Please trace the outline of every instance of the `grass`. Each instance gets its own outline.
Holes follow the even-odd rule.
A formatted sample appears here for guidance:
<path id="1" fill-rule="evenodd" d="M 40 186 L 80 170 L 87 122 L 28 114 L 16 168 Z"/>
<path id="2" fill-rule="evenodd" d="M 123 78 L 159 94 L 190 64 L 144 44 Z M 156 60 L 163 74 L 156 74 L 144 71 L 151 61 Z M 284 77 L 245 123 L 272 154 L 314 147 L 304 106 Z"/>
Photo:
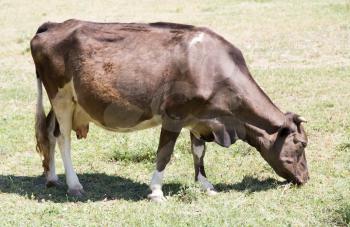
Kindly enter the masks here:
<path id="1" fill-rule="evenodd" d="M 0 96 L 0 179 L 0 226 L 44 225 L 49 226 L 94 225 L 133 226 L 230 226 L 235 225 L 262 226 L 309 226 L 350 225 L 350 74 L 350 4 L 348 0 L 289 1 L 269 0 L 173 1 L 102 1 L 42 1 L 5 0 L 0 2 Z M 166 170 L 164 192 L 169 198 L 165 204 L 153 204 L 147 200 L 148 184 L 154 168 L 155 153 L 160 130 L 156 128 L 129 134 L 115 134 L 92 125 L 87 140 L 81 141 L 73 140 L 73 163 L 87 193 L 84 198 L 78 199 L 66 196 L 66 187 L 45 189 L 40 160 L 35 151 L 33 121 L 36 94 L 35 73 L 28 45 L 38 26 L 45 21 L 62 21 L 69 18 L 102 21 L 139 22 L 170 21 L 209 27 L 223 35 L 242 50 L 255 78 L 272 99 L 282 110 L 297 112 L 309 120 L 306 126 L 310 141 L 307 151 L 311 180 L 307 185 L 299 188 L 285 184 L 262 159 L 256 151 L 241 141 L 227 149 L 209 143 L 206 159 L 206 168 L 208 177 L 220 192 L 217 197 L 209 197 L 202 193 L 194 182 L 192 158 L 189 152 L 189 134 L 186 130 L 181 134 L 172 159 Z M 62 161 L 57 153 L 57 169 L 60 179 L 64 181 Z"/>

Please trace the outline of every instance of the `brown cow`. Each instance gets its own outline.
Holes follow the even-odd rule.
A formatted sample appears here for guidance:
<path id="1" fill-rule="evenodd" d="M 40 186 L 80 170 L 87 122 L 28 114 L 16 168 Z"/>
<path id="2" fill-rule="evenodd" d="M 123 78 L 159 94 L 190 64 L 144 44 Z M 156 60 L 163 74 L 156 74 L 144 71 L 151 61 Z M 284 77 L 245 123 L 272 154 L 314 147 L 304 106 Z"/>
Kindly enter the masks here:
<path id="1" fill-rule="evenodd" d="M 83 189 L 73 168 L 71 158 L 71 130 L 75 130 L 78 138 L 86 137 L 89 123 L 92 122 L 106 129 L 121 132 L 127 132 L 162 125 L 157 156 L 156 170 L 152 178 L 150 187 L 152 192 L 148 197 L 158 202 L 164 199 L 161 188 L 164 170 L 170 159 L 177 138 L 182 128 L 188 128 L 191 133 L 191 143 L 195 169 L 195 178 L 209 194 L 216 194 L 213 186 L 206 178 L 203 161 L 205 153 L 205 142 L 213 141 L 227 148 L 238 139 L 244 140 L 259 151 L 262 156 L 281 177 L 298 184 L 303 184 L 309 179 L 304 150 L 307 144 L 307 138 L 301 123 L 306 120 L 293 113 L 282 113 L 272 102 L 253 79 L 239 50 L 223 38 L 208 29 L 185 25 L 166 23 L 136 24 L 114 23 L 97 23 L 74 20 L 69 20 L 62 23 L 46 23 L 40 26 L 31 43 L 31 50 L 36 68 L 39 94 L 37 102 L 36 127 L 37 149 L 44 157 L 43 164 L 47 179 L 48 186 L 57 184 L 58 178 L 55 172 L 54 150 L 56 139 L 60 148 L 65 170 L 69 194 L 81 195 Z M 49 115 L 45 116 L 42 101 L 42 82 L 46 90 L 52 107 Z"/>

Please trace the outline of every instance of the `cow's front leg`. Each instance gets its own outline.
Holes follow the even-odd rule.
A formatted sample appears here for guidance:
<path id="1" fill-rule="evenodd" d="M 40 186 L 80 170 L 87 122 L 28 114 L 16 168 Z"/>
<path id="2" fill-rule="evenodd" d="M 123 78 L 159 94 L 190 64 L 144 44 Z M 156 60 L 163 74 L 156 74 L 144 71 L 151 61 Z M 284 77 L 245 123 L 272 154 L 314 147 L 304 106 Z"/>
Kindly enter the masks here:
<path id="1" fill-rule="evenodd" d="M 165 200 L 165 198 L 162 191 L 162 184 L 164 172 L 164 170 L 169 161 L 170 161 L 171 155 L 173 152 L 174 146 L 177 138 L 180 132 L 180 130 L 177 132 L 165 130 L 162 126 L 157 154 L 156 169 L 152 177 L 150 187 L 152 193 L 148 195 L 148 199 L 149 198 L 153 201 L 157 202 L 161 202 Z"/>
<path id="2" fill-rule="evenodd" d="M 65 104 L 61 104 L 57 105 L 54 109 L 56 115 L 60 130 L 60 134 L 58 138 L 58 143 L 60 150 L 61 156 L 63 161 L 66 177 L 66 182 L 68 186 L 68 194 L 74 196 L 81 196 L 84 192 L 82 185 L 80 183 L 72 164 L 71 155 L 71 135 L 72 123 L 73 103 L 67 103 Z"/>
<path id="3" fill-rule="evenodd" d="M 194 161 L 195 177 L 195 181 L 199 182 L 202 189 L 203 190 L 209 195 L 216 195 L 217 193 L 214 188 L 212 184 L 207 180 L 204 168 L 204 159 L 206 148 L 205 142 L 203 140 L 197 139 L 191 132 L 191 149 Z"/>

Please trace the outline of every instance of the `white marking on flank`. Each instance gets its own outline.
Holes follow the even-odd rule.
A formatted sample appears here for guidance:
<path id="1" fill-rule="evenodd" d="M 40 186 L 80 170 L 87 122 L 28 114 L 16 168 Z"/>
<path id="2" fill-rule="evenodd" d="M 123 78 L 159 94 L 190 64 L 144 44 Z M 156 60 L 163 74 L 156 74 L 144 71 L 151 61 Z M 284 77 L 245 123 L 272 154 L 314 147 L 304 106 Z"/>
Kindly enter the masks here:
<path id="1" fill-rule="evenodd" d="M 192 46 L 196 44 L 197 43 L 199 43 L 203 41 L 204 33 L 201 33 L 199 34 L 192 39 L 190 43 L 190 46 Z"/>

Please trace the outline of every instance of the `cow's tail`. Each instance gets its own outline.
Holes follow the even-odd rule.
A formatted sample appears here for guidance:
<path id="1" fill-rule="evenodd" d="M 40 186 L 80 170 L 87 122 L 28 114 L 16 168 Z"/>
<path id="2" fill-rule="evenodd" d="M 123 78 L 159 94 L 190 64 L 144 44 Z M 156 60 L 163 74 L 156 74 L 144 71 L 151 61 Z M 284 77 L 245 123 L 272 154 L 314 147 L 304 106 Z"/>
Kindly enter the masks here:
<path id="1" fill-rule="evenodd" d="M 43 104 L 43 95 L 42 82 L 37 72 L 37 86 L 38 90 L 36 107 L 35 122 L 35 130 L 36 144 L 36 148 L 37 152 L 41 155 L 43 159 L 42 164 L 45 174 L 48 170 L 49 172 L 50 152 L 50 146 L 54 146 L 50 140 L 50 136 L 49 134 L 51 130 L 50 129 L 50 125 L 52 125 L 51 121 L 55 122 L 55 117 L 51 108 L 50 112 L 46 117 Z"/>

